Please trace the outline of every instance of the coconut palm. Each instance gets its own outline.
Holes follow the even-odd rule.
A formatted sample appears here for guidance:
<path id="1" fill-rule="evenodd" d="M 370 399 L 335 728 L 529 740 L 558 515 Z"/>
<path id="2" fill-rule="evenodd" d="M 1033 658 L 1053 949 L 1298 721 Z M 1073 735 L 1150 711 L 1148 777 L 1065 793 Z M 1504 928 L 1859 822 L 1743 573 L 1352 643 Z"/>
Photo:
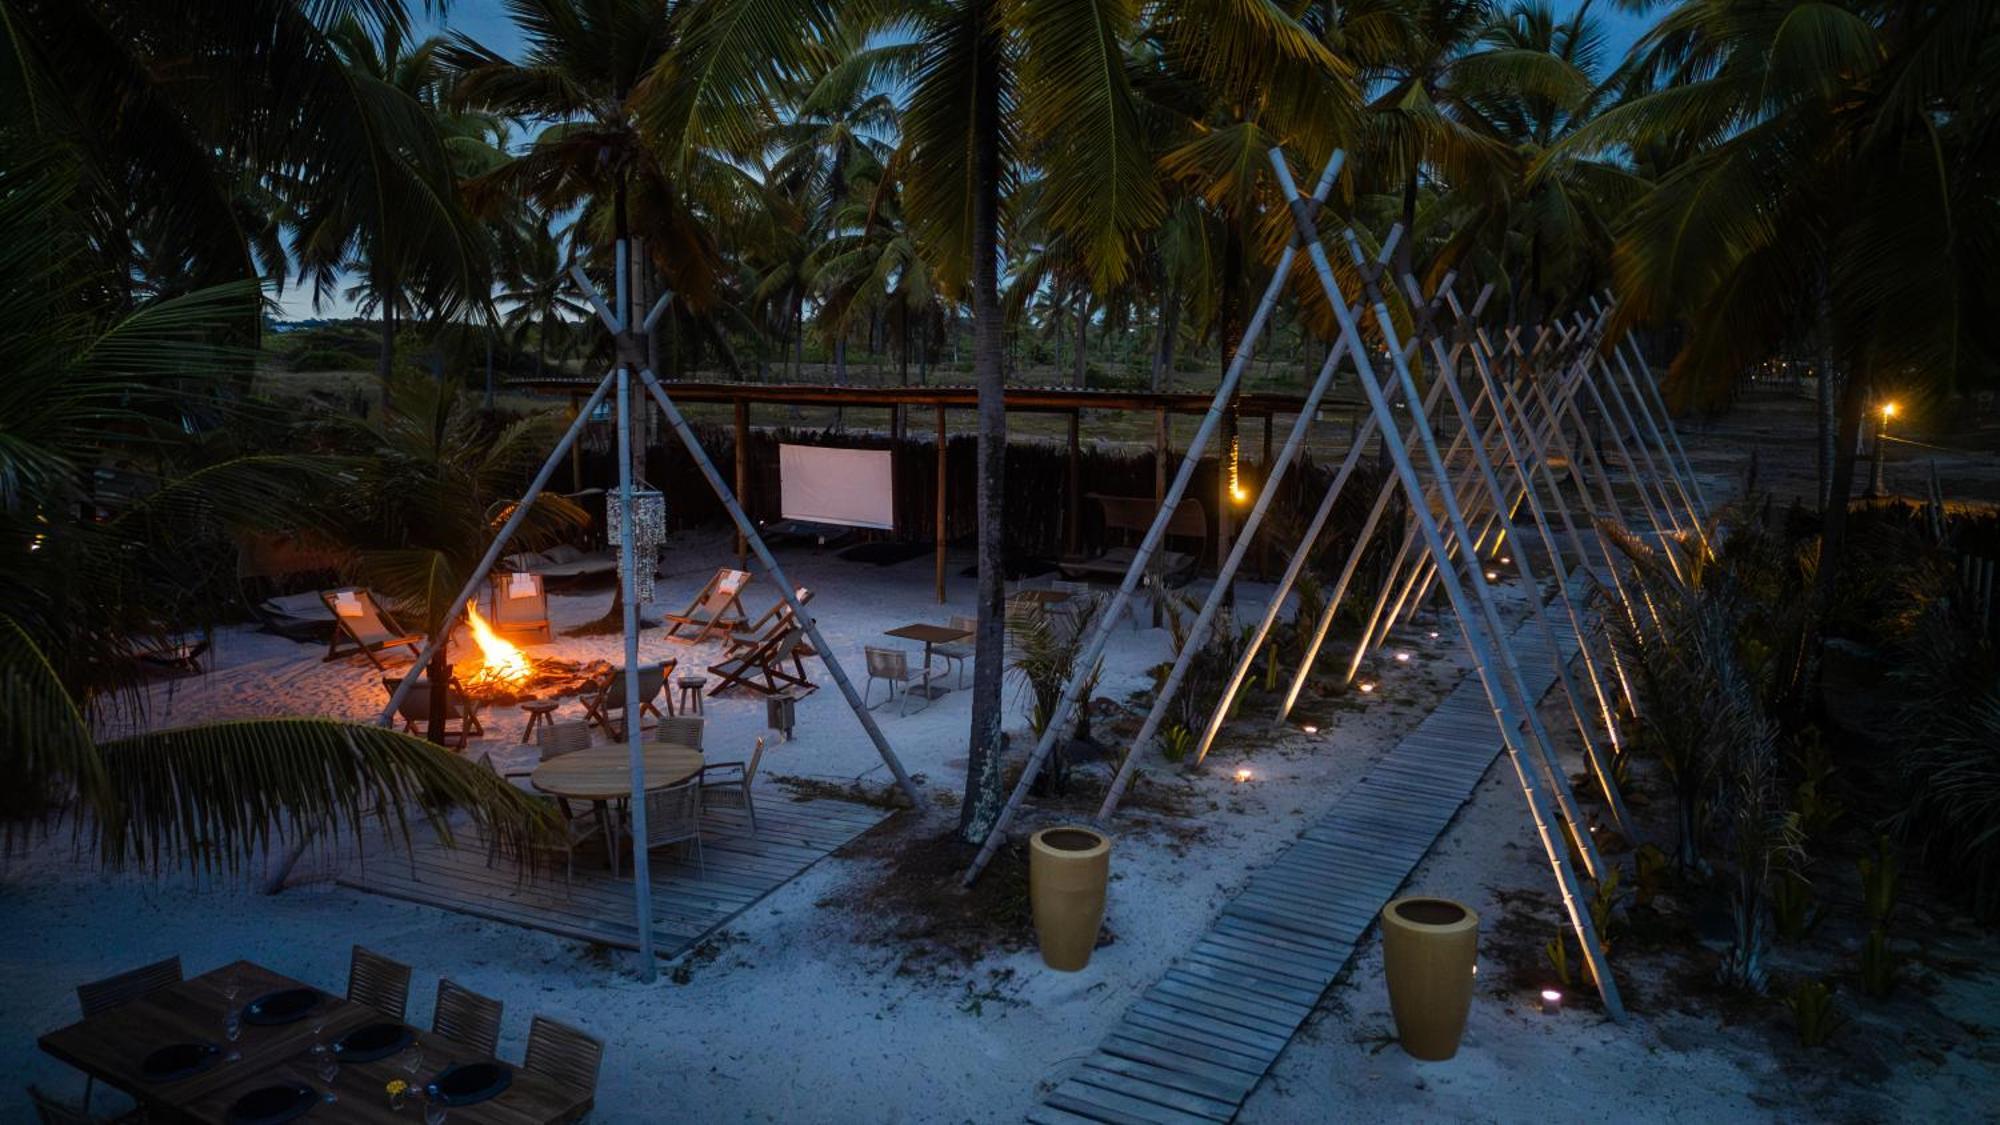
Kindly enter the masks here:
<path id="1" fill-rule="evenodd" d="M 254 434 L 273 420 L 247 412 L 233 390 L 252 357 L 224 343 L 256 302 L 255 286 L 242 283 L 100 312 L 100 297 L 113 289 L 104 260 L 79 252 L 91 237 L 69 210 L 82 172 L 46 152 L 39 160 L 0 167 L 0 272 L 9 282 L 0 310 L 0 487 L 0 808 L 12 845 L 28 840 L 28 819 L 67 805 L 77 813 L 78 839 L 100 862 L 232 871 L 283 842 L 356 833 L 378 816 L 392 826 L 427 819 L 449 840 L 448 807 L 465 806 L 509 848 L 544 831 L 544 815 L 497 778 L 427 744 L 383 728 L 313 719 L 252 720 L 168 730 L 148 729 L 138 654 L 218 621 L 223 598 L 179 566 L 184 556 L 228 550 L 228 531 L 299 512 L 305 499 L 336 486 L 340 465 L 297 455 L 212 454 L 230 431 Z M 99 489 L 113 472 L 134 484 L 115 497 Z"/>

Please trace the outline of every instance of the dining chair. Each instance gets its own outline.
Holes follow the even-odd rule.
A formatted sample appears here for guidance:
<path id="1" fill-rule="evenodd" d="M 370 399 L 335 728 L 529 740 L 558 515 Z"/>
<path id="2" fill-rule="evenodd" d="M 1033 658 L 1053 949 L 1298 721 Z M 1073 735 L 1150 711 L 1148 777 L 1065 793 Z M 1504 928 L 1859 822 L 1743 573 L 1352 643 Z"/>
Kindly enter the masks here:
<path id="1" fill-rule="evenodd" d="M 533 1018 L 522 1067 L 586 1097 L 585 1109 L 593 1102 L 602 1064 L 604 1045 L 602 1040 L 538 1013 Z"/>
<path id="2" fill-rule="evenodd" d="M 927 686 L 928 678 L 926 674 L 912 671 L 909 666 L 908 653 L 899 649 L 864 646 L 864 651 L 867 680 L 864 686 L 863 705 L 867 706 L 867 693 L 872 690 L 872 683 L 880 679 L 887 685 L 889 694 L 882 703 L 892 702 L 900 692 L 903 702 L 898 715 L 907 715 L 912 694 L 910 687 L 914 681 L 922 680 Z"/>
<path id="3" fill-rule="evenodd" d="M 976 655 L 976 639 L 977 621 L 975 617 L 952 615 L 950 619 L 951 627 L 972 634 L 958 641 L 933 646 L 932 652 L 957 670 L 958 685 L 961 689 L 967 686 L 967 667 Z"/>
<path id="4" fill-rule="evenodd" d="M 594 810 L 577 812 L 565 798 L 551 796 L 516 785 L 531 798 L 553 810 L 560 822 L 563 831 L 553 837 L 525 844 L 532 852 L 544 854 L 560 854 L 564 861 L 565 889 L 573 889 L 575 849 L 577 845 L 602 832 L 604 823 L 596 817 Z M 501 849 L 501 836 L 488 825 L 485 829 L 487 848 L 487 868 L 497 867 Z M 503 773 L 489 753 L 481 753 L 478 764 L 505 779 L 526 775 L 522 772 Z"/>
<path id="5" fill-rule="evenodd" d="M 474 1047 L 490 1057 L 496 1055 L 500 1033 L 503 1005 L 501 1001 L 474 993 L 447 978 L 439 978 L 432 1030 L 436 1033 L 468 1046 Z"/>
<path id="6" fill-rule="evenodd" d="M 645 796 L 646 831 L 644 845 L 647 850 L 683 843 L 693 843 L 699 868 L 705 877 L 705 864 L 700 835 L 701 803 L 702 789 L 700 772 L 683 781 L 649 792 Z"/>
<path id="7" fill-rule="evenodd" d="M 706 719 L 700 716 L 684 714 L 662 719 L 654 730 L 651 741 L 655 743 L 668 743 L 701 749 Z"/>
<path id="8" fill-rule="evenodd" d="M 38 1125 L 100 1125 L 110 1119 L 92 1115 L 88 1110 L 87 1099 L 84 1107 L 80 1109 L 48 1094 L 31 1084 L 27 1089 L 28 1098 L 34 1106 Z"/>
<path id="9" fill-rule="evenodd" d="M 105 978 L 79 985 L 76 989 L 81 1012 L 86 1019 L 184 981 L 181 959 L 177 955 Z M 87 1076 L 82 1110 L 87 1119 L 94 1086 L 94 1076 Z"/>
<path id="10" fill-rule="evenodd" d="M 751 786 L 757 773 L 768 737 L 761 736 L 756 739 L 752 754 L 747 762 L 732 761 L 704 765 L 700 775 L 703 805 L 741 807 L 746 811 L 753 837 L 757 837 L 758 831 Z"/>
<path id="11" fill-rule="evenodd" d="M 410 967 L 372 952 L 356 944 L 352 949 L 347 998 L 400 1021 L 404 1017 L 412 971 Z"/>

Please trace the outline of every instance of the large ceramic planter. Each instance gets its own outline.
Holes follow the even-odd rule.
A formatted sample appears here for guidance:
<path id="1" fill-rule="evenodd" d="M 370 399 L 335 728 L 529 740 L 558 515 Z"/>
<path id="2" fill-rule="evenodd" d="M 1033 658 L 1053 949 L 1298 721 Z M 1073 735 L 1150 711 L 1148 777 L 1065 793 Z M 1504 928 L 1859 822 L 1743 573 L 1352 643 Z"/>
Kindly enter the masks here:
<path id="1" fill-rule="evenodd" d="M 1064 826 L 1040 830 L 1030 838 L 1030 893 L 1033 916 L 1043 960 L 1052 969 L 1077 972 L 1087 965 L 1097 941 L 1105 910 L 1111 838 L 1088 828 Z"/>
<path id="2" fill-rule="evenodd" d="M 1464 905 L 1441 898 L 1414 896 L 1392 900 L 1381 913 L 1384 965 L 1392 1010 L 1401 1047 L 1414 1058 L 1433 1061 L 1451 1058 L 1455 1054 L 1467 1020 L 1475 977 L 1479 916 Z"/>

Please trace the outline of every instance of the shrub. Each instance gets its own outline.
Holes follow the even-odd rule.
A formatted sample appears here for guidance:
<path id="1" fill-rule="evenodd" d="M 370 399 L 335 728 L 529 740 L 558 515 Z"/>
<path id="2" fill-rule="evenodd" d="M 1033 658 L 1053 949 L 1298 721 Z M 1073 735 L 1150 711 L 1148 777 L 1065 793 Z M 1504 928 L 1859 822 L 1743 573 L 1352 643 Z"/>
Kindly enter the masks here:
<path id="1" fill-rule="evenodd" d="M 1823 1045 L 1847 1021 L 1834 1004 L 1834 990 L 1832 985 L 1822 981 L 1809 980 L 1798 983 L 1782 1001 L 1793 1016 L 1801 1045 L 1811 1047 Z"/>

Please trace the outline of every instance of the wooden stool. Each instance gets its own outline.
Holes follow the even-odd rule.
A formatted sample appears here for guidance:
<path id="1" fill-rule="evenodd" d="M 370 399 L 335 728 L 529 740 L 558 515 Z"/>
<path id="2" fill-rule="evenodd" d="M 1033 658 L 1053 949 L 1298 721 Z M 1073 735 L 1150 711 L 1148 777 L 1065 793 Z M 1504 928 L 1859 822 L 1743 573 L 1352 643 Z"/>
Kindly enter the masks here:
<path id="1" fill-rule="evenodd" d="M 679 691 L 679 712 L 684 715 L 696 715 L 703 714 L 702 691 L 706 684 L 706 676 L 683 676 L 676 680 Z"/>
<path id="2" fill-rule="evenodd" d="M 524 730 L 521 740 L 524 745 L 533 745 L 535 731 L 540 727 L 553 725 L 552 714 L 561 706 L 558 700 L 531 700 L 522 703 L 521 707 L 529 716 L 528 722 Z"/>

